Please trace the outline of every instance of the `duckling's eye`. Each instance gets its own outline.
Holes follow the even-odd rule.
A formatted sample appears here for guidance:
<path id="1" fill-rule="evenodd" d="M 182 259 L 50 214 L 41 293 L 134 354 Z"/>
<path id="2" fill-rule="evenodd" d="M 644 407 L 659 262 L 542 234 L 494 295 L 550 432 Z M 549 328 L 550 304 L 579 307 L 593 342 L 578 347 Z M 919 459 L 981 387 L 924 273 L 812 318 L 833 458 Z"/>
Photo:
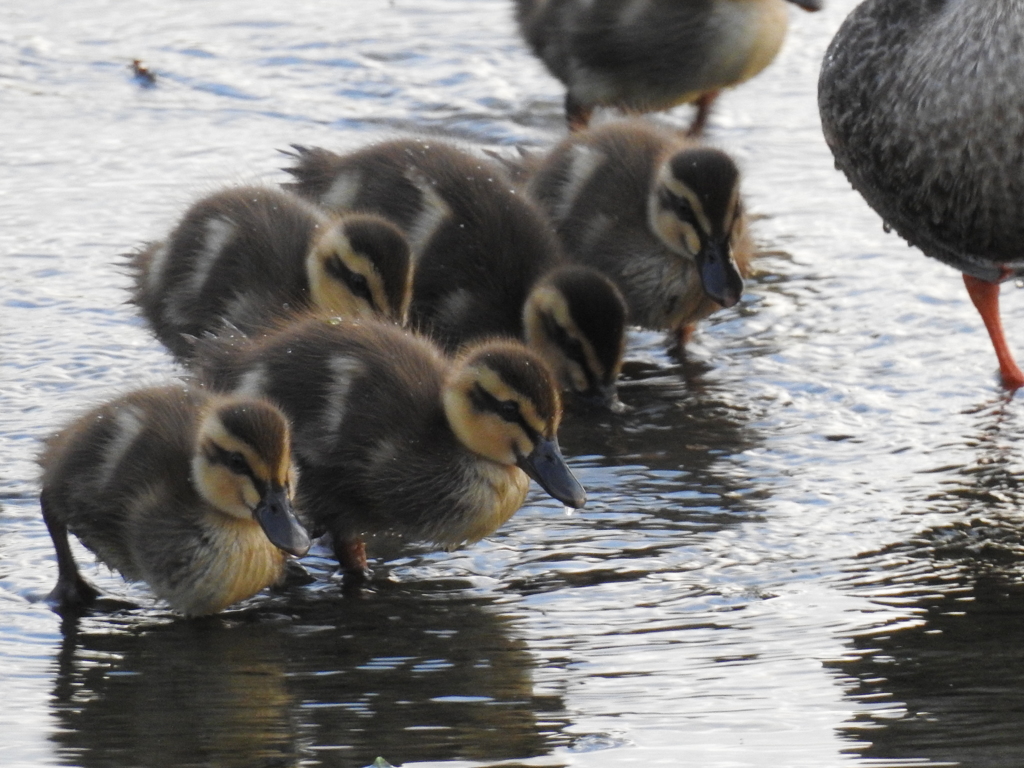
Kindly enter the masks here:
<path id="1" fill-rule="evenodd" d="M 353 295 L 360 297 L 372 306 L 374 305 L 373 299 L 369 284 L 365 276 L 349 268 L 337 254 L 325 262 L 325 270 L 336 279 L 345 284 Z"/>
<path id="2" fill-rule="evenodd" d="M 224 458 L 224 462 L 229 470 L 236 474 L 249 474 L 249 467 L 248 463 L 242 454 L 238 452 L 227 452 Z"/>
<path id="3" fill-rule="evenodd" d="M 346 283 L 353 294 L 362 298 L 372 305 L 373 301 L 368 281 L 364 275 L 351 271 L 346 279 Z"/>
<path id="4" fill-rule="evenodd" d="M 499 415 L 504 419 L 508 421 L 514 421 L 518 420 L 519 414 L 519 405 L 514 401 L 501 401 L 498 408 Z"/>
<path id="5" fill-rule="evenodd" d="M 489 411 L 497 414 L 504 420 L 521 424 L 525 423 L 521 416 L 518 403 L 513 400 L 501 401 L 477 383 L 470 392 L 470 399 L 480 411 Z"/>

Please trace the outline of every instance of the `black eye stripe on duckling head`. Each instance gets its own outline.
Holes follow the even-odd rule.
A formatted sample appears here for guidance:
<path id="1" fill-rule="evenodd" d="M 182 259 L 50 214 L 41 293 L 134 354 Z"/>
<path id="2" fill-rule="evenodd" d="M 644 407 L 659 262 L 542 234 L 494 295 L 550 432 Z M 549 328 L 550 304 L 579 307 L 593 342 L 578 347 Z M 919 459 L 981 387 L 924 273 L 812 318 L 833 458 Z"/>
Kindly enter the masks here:
<path id="1" fill-rule="evenodd" d="M 209 442 L 205 455 L 210 464 L 220 464 L 235 474 L 249 477 L 258 488 L 261 484 L 245 457 L 240 452 L 228 450 L 213 442 Z"/>
<path id="2" fill-rule="evenodd" d="M 521 427 L 532 440 L 536 440 L 538 436 L 537 432 L 526 421 L 521 414 L 518 403 L 512 400 L 500 400 L 476 382 L 469 394 L 470 401 L 479 412 L 493 412 L 507 422 L 516 424 Z"/>
<path id="3" fill-rule="evenodd" d="M 376 216 L 359 214 L 346 221 L 343 228 L 353 251 L 365 257 L 370 261 L 381 278 L 385 292 L 392 307 L 399 307 L 407 286 L 410 257 L 408 241 L 400 229 L 389 221 Z"/>
<path id="4" fill-rule="evenodd" d="M 669 161 L 672 176 L 693 192 L 703 208 L 705 215 L 713 228 L 724 227 L 732 223 L 725 220 L 730 205 L 734 199 L 734 192 L 739 182 L 739 170 L 731 158 L 723 152 L 709 148 L 696 148 L 679 151 Z M 721 234 L 719 231 L 708 234 Z"/>
<path id="5" fill-rule="evenodd" d="M 278 467 L 282 462 L 284 452 L 288 450 L 289 440 L 287 423 L 277 409 L 265 403 L 249 402 L 236 403 L 218 408 L 217 416 L 227 433 L 249 447 L 271 468 Z"/>
<path id="6" fill-rule="evenodd" d="M 352 293 L 368 302 L 371 306 L 375 305 L 368 281 L 365 276 L 350 269 L 342 260 L 340 256 L 334 255 L 326 261 L 325 268 L 326 272 L 339 281 L 346 285 Z"/>
<path id="7" fill-rule="evenodd" d="M 615 379 L 621 358 L 626 326 L 626 308 L 625 303 L 615 286 L 604 276 L 590 268 L 570 267 L 559 270 L 552 278 L 552 282 L 565 299 L 572 320 L 581 336 L 589 342 L 592 351 L 603 370 L 604 384 L 609 384 Z"/>
<path id="8" fill-rule="evenodd" d="M 595 374 L 590 367 L 582 343 L 567 332 L 565 328 L 560 325 L 551 314 L 544 312 L 540 316 L 546 334 L 564 353 L 567 358 L 577 364 L 584 373 L 589 387 L 596 387 Z"/>
<path id="9" fill-rule="evenodd" d="M 685 198 L 675 195 L 669 189 L 662 187 L 659 192 L 659 204 L 663 209 L 671 211 L 676 218 L 683 222 L 691 225 L 703 241 L 705 234 L 689 202 Z"/>

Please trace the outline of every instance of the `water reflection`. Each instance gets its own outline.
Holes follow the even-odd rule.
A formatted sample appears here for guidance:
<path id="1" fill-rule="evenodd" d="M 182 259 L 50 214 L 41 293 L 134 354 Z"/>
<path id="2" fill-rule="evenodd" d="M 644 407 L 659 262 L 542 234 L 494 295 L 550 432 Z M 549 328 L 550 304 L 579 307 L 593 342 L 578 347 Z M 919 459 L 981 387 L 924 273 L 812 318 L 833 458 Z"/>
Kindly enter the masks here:
<path id="1" fill-rule="evenodd" d="M 343 598 L 333 586 L 321 581 L 318 586 L 263 602 L 256 607 L 200 621 L 143 622 L 138 615 L 87 618 L 64 626 L 65 637 L 57 663 L 51 710 L 59 724 L 51 737 L 64 764 L 87 766 L 203 766 L 368 765 L 380 754 L 396 765 L 411 761 L 460 759 L 522 759 L 546 754 L 563 742 L 564 708 L 559 696 L 535 693 L 532 680 L 533 660 L 511 625 L 489 602 L 436 582 L 400 585 L 384 581 L 369 595 Z"/>
<path id="2" fill-rule="evenodd" d="M 1017 420 L 1005 398 L 975 409 L 975 432 L 962 444 L 969 461 L 941 482 L 927 499 L 929 515 L 953 521 L 929 527 L 912 539 L 860 557 L 854 589 L 871 596 L 876 604 L 897 609 L 900 617 L 852 640 L 852 659 L 831 665 L 848 678 L 848 695 L 863 709 L 843 730 L 843 736 L 860 744 L 860 754 L 880 761 L 924 759 L 940 764 L 978 767 L 1019 765 L 1024 716 L 1019 694 L 1024 687 L 1024 546 L 1024 528 L 1019 510 L 1022 502 Z"/>

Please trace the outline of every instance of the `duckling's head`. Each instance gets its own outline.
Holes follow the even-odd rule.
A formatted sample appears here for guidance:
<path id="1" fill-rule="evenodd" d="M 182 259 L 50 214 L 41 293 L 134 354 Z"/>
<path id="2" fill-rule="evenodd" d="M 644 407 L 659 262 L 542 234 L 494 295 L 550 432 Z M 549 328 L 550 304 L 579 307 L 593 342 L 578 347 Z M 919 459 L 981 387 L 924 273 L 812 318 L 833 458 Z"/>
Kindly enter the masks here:
<path id="1" fill-rule="evenodd" d="M 307 257 L 306 268 L 313 301 L 318 308 L 328 313 L 351 318 L 386 318 L 401 324 L 405 323 L 411 298 L 411 257 L 407 239 L 397 226 L 378 216 L 367 214 L 351 214 L 331 224 L 315 242 Z"/>
<path id="2" fill-rule="evenodd" d="M 561 403 L 552 375 L 541 358 L 517 342 L 489 341 L 469 348 L 456 362 L 445 384 L 444 407 L 449 423 L 459 440 L 472 451 L 499 464 L 519 467 L 554 498 L 571 507 L 579 508 L 585 506 L 586 494 L 566 465 L 557 443 L 557 431 L 561 416 Z"/>
<path id="3" fill-rule="evenodd" d="M 201 419 L 192 466 L 193 483 L 201 495 L 217 510 L 236 519 L 257 521 L 270 541 L 279 548 L 296 556 L 305 555 L 311 540 L 293 512 L 292 503 L 296 474 L 291 460 L 289 423 L 280 410 L 265 401 L 246 398 L 232 398 L 218 401 Z"/>
<path id="4" fill-rule="evenodd" d="M 574 266 L 555 270 L 536 285 L 531 291 L 524 306 L 523 323 L 528 346 L 542 357 L 554 373 L 562 389 L 603 404 L 615 412 L 624 409 L 617 397 L 616 382 L 621 368 L 624 348 L 627 309 L 622 295 L 610 280 L 591 268 Z"/>
<path id="5" fill-rule="evenodd" d="M 650 227 L 671 251 L 695 261 L 705 294 L 726 308 L 735 305 L 742 294 L 743 280 L 731 252 L 731 239 L 736 229 L 742 225 L 742 211 L 739 190 L 739 171 L 732 159 L 721 151 L 705 147 L 691 147 L 675 152 L 659 169 L 649 202 Z"/>

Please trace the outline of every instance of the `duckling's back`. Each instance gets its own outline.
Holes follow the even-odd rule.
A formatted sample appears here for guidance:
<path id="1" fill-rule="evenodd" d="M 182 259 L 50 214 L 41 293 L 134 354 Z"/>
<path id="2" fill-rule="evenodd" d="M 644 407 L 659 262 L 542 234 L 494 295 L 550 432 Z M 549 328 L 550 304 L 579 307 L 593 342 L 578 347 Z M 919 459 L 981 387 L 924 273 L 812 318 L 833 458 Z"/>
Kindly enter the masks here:
<path id="1" fill-rule="evenodd" d="M 293 423 L 293 447 L 300 464 L 300 495 L 302 509 L 318 531 L 343 529 L 352 534 L 395 529 L 416 538 L 445 505 L 465 452 L 451 432 L 443 410 L 441 393 L 447 361 L 433 343 L 388 324 L 366 321 L 355 322 L 311 316 L 258 340 L 206 340 L 197 359 L 203 379 L 216 389 L 264 395 L 281 406 Z"/>
<path id="2" fill-rule="evenodd" d="M 202 503 L 188 480 L 196 425 L 194 416 L 203 398 L 194 390 L 180 387 L 137 391 L 98 408 L 49 439 L 39 460 L 43 471 L 41 481 L 50 506 L 96 556 L 129 579 L 138 580 L 144 578 L 131 551 L 132 520 L 128 510 L 145 508 L 147 498 L 154 493 L 170 505 L 187 511 Z"/>
<path id="3" fill-rule="evenodd" d="M 157 335 L 180 360 L 190 358 L 193 347 L 185 335 L 194 336 L 222 326 L 225 318 L 280 314 L 286 307 L 304 307 L 308 302 L 308 282 L 305 272 L 305 255 L 324 220 L 317 211 L 301 200 L 271 188 L 255 186 L 228 189 L 204 199 L 192 206 L 165 243 L 153 243 L 130 258 L 136 281 L 133 297 Z"/>
<path id="4" fill-rule="evenodd" d="M 415 261 L 410 322 L 452 350 L 471 339 L 497 335 L 521 336 L 521 311 L 528 292 L 537 279 L 561 262 L 560 244 L 543 215 L 532 203 L 516 192 L 503 167 L 439 140 L 404 139 L 381 143 L 342 157 L 321 149 L 300 149 L 296 166 L 289 170 L 297 180 L 290 188 L 332 210 L 363 210 L 381 214 L 399 225 L 408 236 Z"/>

